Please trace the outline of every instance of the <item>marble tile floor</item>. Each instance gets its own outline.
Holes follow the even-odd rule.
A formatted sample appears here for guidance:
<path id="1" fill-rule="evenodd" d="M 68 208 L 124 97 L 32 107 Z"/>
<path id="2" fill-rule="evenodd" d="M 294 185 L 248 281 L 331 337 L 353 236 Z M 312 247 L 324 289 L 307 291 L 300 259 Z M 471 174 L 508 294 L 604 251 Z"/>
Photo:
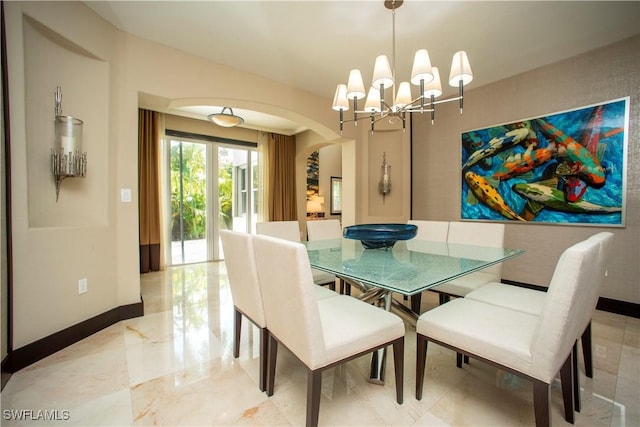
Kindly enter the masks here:
<path id="1" fill-rule="evenodd" d="M 279 353 L 275 393 L 270 399 L 258 389 L 258 330 L 244 321 L 240 359 L 232 358 L 232 300 L 223 263 L 204 263 L 170 268 L 166 271 L 140 276 L 146 315 L 116 324 L 14 374 L 2 394 L 2 425 L 48 426 L 53 425 L 100 426 L 303 425 L 305 418 L 306 375 L 304 369 L 283 347 Z M 453 351 L 430 344 L 424 395 L 421 401 L 415 400 L 415 329 L 407 324 L 405 358 L 404 405 L 395 402 L 392 355 L 388 359 L 386 384 L 382 386 L 366 382 L 369 357 L 362 357 L 324 373 L 319 425 L 376 426 L 534 426 L 531 384 L 477 361 L 457 370 Z M 595 371 L 593 380 L 581 375 L 583 409 L 576 417 L 576 426 L 640 426 L 640 319 L 596 311 L 593 323 Z M 552 388 L 552 420 L 554 426 L 570 425 L 564 421 L 559 383 Z M 436 296 L 427 292 L 423 298 L 424 310 L 438 303 Z"/>

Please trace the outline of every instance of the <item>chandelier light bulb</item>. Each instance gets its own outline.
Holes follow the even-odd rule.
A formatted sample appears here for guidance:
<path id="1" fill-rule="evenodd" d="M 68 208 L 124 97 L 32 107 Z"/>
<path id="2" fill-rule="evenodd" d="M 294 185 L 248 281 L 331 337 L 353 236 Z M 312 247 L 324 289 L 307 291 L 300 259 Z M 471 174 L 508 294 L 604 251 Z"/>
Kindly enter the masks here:
<path id="1" fill-rule="evenodd" d="M 434 76 L 432 71 L 432 67 L 428 52 L 426 49 L 420 49 L 415 53 L 411 77 L 411 83 L 415 85 L 419 85 L 422 79 L 424 84 L 427 84 L 433 80 Z"/>
<path id="2" fill-rule="evenodd" d="M 348 99 L 360 99 L 364 98 L 366 94 L 362 76 L 360 70 L 356 69 L 352 69 L 350 72 L 347 86 L 347 90 L 346 95 Z"/>
<path id="3" fill-rule="evenodd" d="M 451 70 L 449 78 L 449 85 L 453 87 L 459 87 L 459 81 L 462 81 L 463 86 L 469 84 L 473 79 L 473 74 L 470 65 L 468 57 L 465 51 L 459 51 L 454 54 L 452 61 Z"/>
<path id="4" fill-rule="evenodd" d="M 336 85 L 337 86 L 332 105 L 332 109 L 338 111 L 345 111 L 349 109 L 349 105 L 347 95 L 347 86 L 343 84 Z"/>
<path id="5" fill-rule="evenodd" d="M 369 90 L 366 101 L 364 109 L 365 112 L 374 113 L 380 112 L 380 93 L 378 89 L 372 86 Z"/>
<path id="6" fill-rule="evenodd" d="M 432 81 L 426 85 L 423 94 L 424 97 L 428 99 L 432 96 L 436 98 L 442 95 L 442 88 L 440 76 L 438 67 L 434 67 L 432 69 L 434 77 Z"/>
<path id="7" fill-rule="evenodd" d="M 400 109 L 412 103 L 411 91 L 411 87 L 409 82 L 402 82 L 399 86 L 398 90 L 394 104 L 394 110 Z"/>
<path id="8" fill-rule="evenodd" d="M 386 89 L 392 86 L 394 82 L 390 64 L 388 59 L 386 55 L 379 55 L 375 60 L 373 77 L 372 86 L 377 88 L 381 85 Z"/>

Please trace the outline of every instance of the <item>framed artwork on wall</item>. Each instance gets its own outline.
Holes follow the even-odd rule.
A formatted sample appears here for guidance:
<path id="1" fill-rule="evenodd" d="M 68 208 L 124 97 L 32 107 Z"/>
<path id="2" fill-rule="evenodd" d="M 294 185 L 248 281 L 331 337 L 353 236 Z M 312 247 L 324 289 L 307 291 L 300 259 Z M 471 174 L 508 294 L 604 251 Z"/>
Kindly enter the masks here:
<path id="1" fill-rule="evenodd" d="M 573 225 L 625 226 L 626 166 L 629 118 L 629 97 L 580 108 L 462 133 L 462 178 L 461 219 Z"/>
<path id="2" fill-rule="evenodd" d="M 307 200 L 314 196 L 319 196 L 319 151 L 314 151 L 307 159 Z"/>
<path id="3" fill-rule="evenodd" d="M 341 215 L 342 210 L 342 206 L 341 202 L 342 198 L 342 177 L 331 177 L 330 196 L 330 215 Z"/>

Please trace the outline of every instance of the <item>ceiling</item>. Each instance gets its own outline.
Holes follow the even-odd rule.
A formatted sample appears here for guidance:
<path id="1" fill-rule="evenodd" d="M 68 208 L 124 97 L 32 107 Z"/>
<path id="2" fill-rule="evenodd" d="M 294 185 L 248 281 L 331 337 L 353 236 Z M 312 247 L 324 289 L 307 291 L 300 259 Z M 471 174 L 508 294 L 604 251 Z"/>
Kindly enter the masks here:
<path id="1" fill-rule="evenodd" d="M 226 65 L 272 79 L 325 98 L 328 109 L 337 84 L 346 82 L 350 68 L 360 68 L 366 85 L 371 80 L 374 58 L 382 53 L 392 57 L 392 14 L 382 0 L 340 1 L 89 1 L 84 3 L 120 30 Z M 396 12 L 396 72 L 399 81 L 408 80 L 415 51 L 425 47 L 429 52 L 432 64 L 440 68 L 445 87 L 453 52 L 467 50 L 474 74 L 471 89 L 601 47 L 640 33 L 640 1 L 584 1 L 433 1 L 407 0 Z M 282 119 L 234 108 L 235 114 L 245 117 L 245 127 L 293 134 L 303 130 L 298 124 Z M 220 111 L 222 106 L 180 107 L 171 113 L 205 119 L 207 114 Z M 456 89 L 443 87 L 446 96 L 454 93 Z"/>

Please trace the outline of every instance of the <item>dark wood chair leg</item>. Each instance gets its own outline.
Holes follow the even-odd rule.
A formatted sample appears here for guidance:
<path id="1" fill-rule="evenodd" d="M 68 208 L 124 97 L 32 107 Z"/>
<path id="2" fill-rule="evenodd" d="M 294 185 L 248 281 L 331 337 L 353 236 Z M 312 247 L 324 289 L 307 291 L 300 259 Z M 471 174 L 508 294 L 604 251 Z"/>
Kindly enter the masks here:
<path id="1" fill-rule="evenodd" d="M 463 355 L 463 360 L 465 364 L 469 364 L 469 356 L 465 355 Z"/>
<path id="2" fill-rule="evenodd" d="M 242 317 L 242 313 L 234 307 L 234 345 L 233 354 L 234 358 L 239 358 L 239 352 L 241 332 Z"/>
<path id="3" fill-rule="evenodd" d="M 462 367 L 463 355 L 460 353 L 456 353 L 456 365 L 459 369 L 460 368 Z"/>
<path id="4" fill-rule="evenodd" d="M 340 285 L 339 292 L 340 294 L 351 295 L 351 286 L 348 282 L 343 279 L 339 279 L 340 281 Z"/>
<path id="5" fill-rule="evenodd" d="M 450 296 L 446 294 L 440 293 L 439 296 L 439 304 L 441 305 L 446 303 L 450 301 Z"/>
<path id="6" fill-rule="evenodd" d="M 328 285 L 331 290 L 333 291 L 337 290 L 336 289 L 335 281 L 333 282 Z"/>
<path id="7" fill-rule="evenodd" d="M 428 343 L 426 338 L 420 334 L 417 334 L 417 345 L 416 368 L 416 399 L 421 400 L 422 396 L 424 380 L 426 360 L 427 346 Z"/>
<path id="8" fill-rule="evenodd" d="M 268 361 L 268 352 L 269 334 L 267 328 L 261 328 L 260 335 L 260 358 L 259 387 L 261 391 L 266 391 L 267 383 Z"/>
<path id="9" fill-rule="evenodd" d="M 567 358 L 560 370 L 561 384 L 565 414 L 565 420 L 570 423 L 573 424 L 575 420 L 574 415 L 574 396 L 573 392 L 574 386 L 573 376 L 574 372 L 573 367 L 574 353 L 573 351 Z"/>
<path id="10" fill-rule="evenodd" d="M 322 371 L 318 370 L 308 370 L 307 389 L 307 398 L 306 421 L 306 427 L 316 427 L 318 424 L 321 392 L 322 380 Z"/>
<path id="11" fill-rule="evenodd" d="M 550 385 L 540 380 L 535 379 L 533 380 L 534 402 L 534 408 L 536 427 L 548 427 L 551 425 L 550 410 L 549 406 L 550 398 Z"/>
<path id="12" fill-rule="evenodd" d="M 402 405 L 403 401 L 403 389 L 404 367 L 404 337 L 397 339 L 393 344 L 395 374 L 396 388 L 397 402 Z"/>
<path id="13" fill-rule="evenodd" d="M 411 297 L 411 310 L 415 313 L 419 315 L 421 314 L 421 293 L 417 293 L 419 294 L 413 295 Z"/>
<path id="14" fill-rule="evenodd" d="M 577 413 L 581 411 L 580 384 L 578 364 L 578 344 L 577 339 L 573 346 L 572 357 L 572 363 L 573 385 L 573 399 L 574 409 Z"/>
<path id="15" fill-rule="evenodd" d="M 272 396 L 274 392 L 274 386 L 276 366 L 277 354 L 278 343 L 276 339 L 268 332 L 267 333 L 269 338 L 268 343 L 267 382 L 267 395 Z"/>
<path id="16" fill-rule="evenodd" d="M 592 345 L 591 322 L 589 322 L 586 328 L 581 337 L 582 345 L 583 356 L 585 367 L 585 373 L 588 378 L 593 378 L 593 368 L 592 349 Z"/>

